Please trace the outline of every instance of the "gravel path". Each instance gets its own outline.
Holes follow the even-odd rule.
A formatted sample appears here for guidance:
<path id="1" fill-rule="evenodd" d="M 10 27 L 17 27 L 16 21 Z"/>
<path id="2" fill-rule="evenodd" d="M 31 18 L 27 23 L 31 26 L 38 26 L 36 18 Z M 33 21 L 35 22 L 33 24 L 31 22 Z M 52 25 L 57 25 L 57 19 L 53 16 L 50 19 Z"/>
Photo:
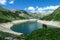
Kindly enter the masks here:
<path id="1" fill-rule="evenodd" d="M 50 21 L 38 20 L 37 22 L 44 24 L 50 25 L 58 27 L 60 27 L 60 21 Z"/>

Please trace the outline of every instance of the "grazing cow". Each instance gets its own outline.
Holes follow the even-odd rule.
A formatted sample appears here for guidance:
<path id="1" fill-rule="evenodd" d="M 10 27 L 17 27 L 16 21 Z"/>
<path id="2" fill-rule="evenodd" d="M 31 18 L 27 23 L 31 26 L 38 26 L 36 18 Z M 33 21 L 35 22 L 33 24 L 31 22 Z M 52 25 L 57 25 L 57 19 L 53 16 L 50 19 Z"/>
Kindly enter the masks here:
<path id="1" fill-rule="evenodd" d="M 47 25 L 45 24 L 41 25 L 44 27 L 42 28 L 47 28 Z"/>

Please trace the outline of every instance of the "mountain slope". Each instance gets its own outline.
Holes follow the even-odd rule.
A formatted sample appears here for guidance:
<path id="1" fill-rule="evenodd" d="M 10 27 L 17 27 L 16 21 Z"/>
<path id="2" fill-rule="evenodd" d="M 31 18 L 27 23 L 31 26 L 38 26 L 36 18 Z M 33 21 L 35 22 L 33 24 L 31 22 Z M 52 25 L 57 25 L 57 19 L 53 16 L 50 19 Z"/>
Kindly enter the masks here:
<path id="1" fill-rule="evenodd" d="M 51 20 L 56 21 L 60 21 L 60 7 L 56 9 L 53 13 L 43 17 L 42 19 L 45 20 Z"/>
<path id="2" fill-rule="evenodd" d="M 22 10 L 13 10 L 12 12 L 16 13 L 17 14 L 21 17 L 24 17 L 26 19 L 30 18 L 29 12 L 28 14 L 26 11 Z"/>
<path id="3" fill-rule="evenodd" d="M 11 12 L 11 11 L 6 9 L 2 7 L 0 7 L 0 21 L 5 20 L 11 20 L 9 21 L 13 20 L 21 18 L 17 15 L 19 14 L 15 14 Z"/>
<path id="4" fill-rule="evenodd" d="M 14 20 L 24 19 L 28 19 L 30 17 L 28 13 L 26 11 L 22 10 L 18 10 L 14 11 L 8 10 L 0 6 L 0 24 L 2 22 L 6 22 Z"/>

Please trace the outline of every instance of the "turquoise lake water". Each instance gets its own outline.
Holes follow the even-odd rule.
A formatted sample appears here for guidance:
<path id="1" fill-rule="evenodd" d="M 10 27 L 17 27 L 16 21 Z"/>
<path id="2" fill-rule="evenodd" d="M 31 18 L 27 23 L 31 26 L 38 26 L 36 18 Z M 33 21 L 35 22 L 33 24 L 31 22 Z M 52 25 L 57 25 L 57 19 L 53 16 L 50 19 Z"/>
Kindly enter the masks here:
<path id="1" fill-rule="evenodd" d="M 26 23 L 22 23 L 13 25 L 13 27 L 11 27 L 12 30 L 16 32 L 27 34 L 30 34 L 32 31 L 42 28 L 42 25 L 40 23 L 34 22 L 24 22 Z"/>

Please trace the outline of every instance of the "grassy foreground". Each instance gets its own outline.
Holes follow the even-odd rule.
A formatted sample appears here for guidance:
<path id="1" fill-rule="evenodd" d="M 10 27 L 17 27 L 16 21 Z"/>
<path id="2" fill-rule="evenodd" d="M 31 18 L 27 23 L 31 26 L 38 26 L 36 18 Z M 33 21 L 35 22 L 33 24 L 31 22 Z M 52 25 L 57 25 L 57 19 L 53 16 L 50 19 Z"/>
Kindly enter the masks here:
<path id="1" fill-rule="evenodd" d="M 41 29 L 34 31 L 28 36 L 27 36 L 25 40 L 60 40 L 60 28 L 49 28 L 45 29 Z"/>
<path id="2" fill-rule="evenodd" d="M 4 38 L 8 37 L 11 37 L 12 39 L 21 40 L 60 40 L 60 28 L 48 28 L 44 29 L 46 28 L 42 28 L 37 30 L 36 30 L 32 32 L 32 33 L 28 35 L 20 36 L 15 35 L 4 32 L 0 31 L 0 40 L 7 40 Z"/>

